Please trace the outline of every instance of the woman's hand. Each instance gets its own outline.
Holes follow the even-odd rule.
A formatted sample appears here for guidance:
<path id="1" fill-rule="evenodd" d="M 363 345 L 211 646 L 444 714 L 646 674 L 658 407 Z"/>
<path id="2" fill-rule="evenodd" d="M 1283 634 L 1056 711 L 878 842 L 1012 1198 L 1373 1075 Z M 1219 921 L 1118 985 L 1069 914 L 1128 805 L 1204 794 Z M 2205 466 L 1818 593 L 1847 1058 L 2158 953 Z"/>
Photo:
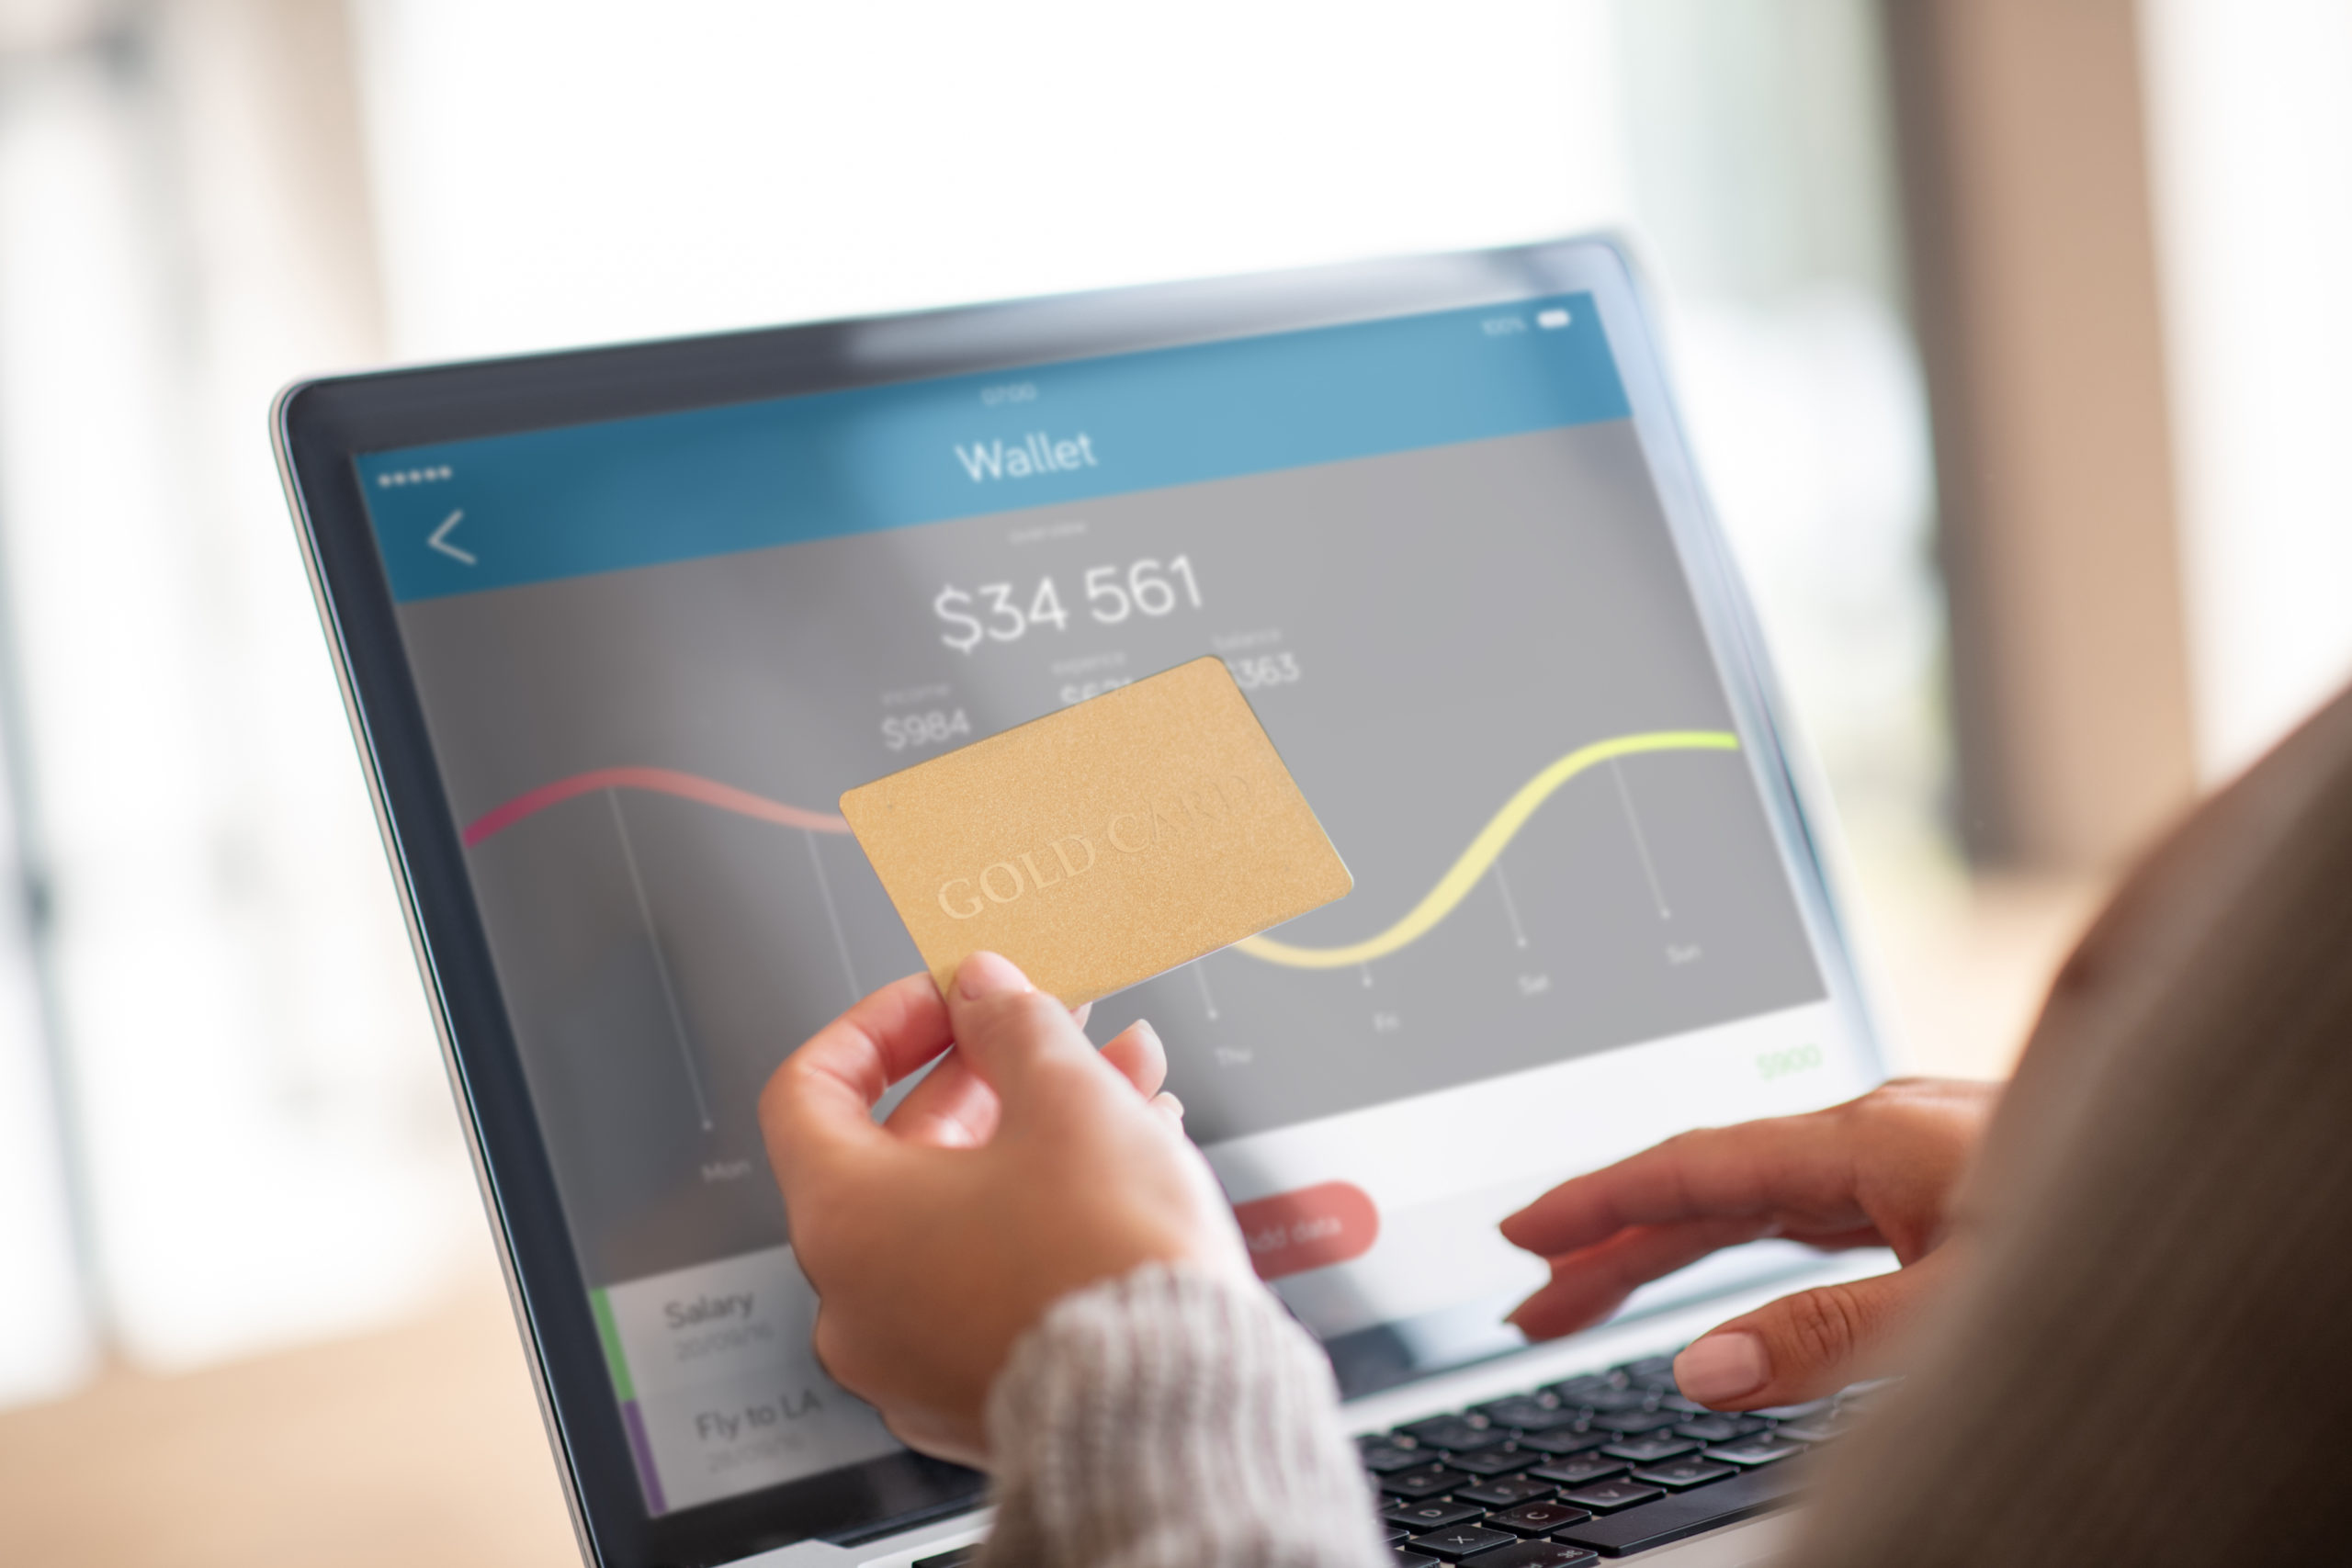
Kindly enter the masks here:
<path id="1" fill-rule="evenodd" d="M 878 1407 L 894 1434 L 923 1450 L 975 1464 L 985 1459 L 984 1401 L 1013 1343 L 1060 1295 L 1152 1261 L 1179 1262 L 1251 1276 L 1230 1210 L 1205 1164 L 1182 1134 L 1173 1098 L 1159 1093 L 1166 1061 L 1157 1034 L 1139 1021 L 1096 1053 L 1071 1015 L 1000 955 L 978 953 L 965 962 L 946 999 L 925 975 L 912 976 L 867 997 L 788 1056 L 763 1090 L 759 1113 L 771 1161 L 782 1185 L 796 1256 L 820 1297 L 814 1340 L 820 1359 L 841 1384 Z M 871 1113 L 886 1090 L 954 1047 L 880 1126 Z"/>
<path id="2" fill-rule="evenodd" d="M 1903 1266 L 1892 1274 L 1801 1292 L 1716 1327 L 1684 1351 L 1674 1366 L 1684 1396 L 1719 1409 L 1755 1409 L 1820 1397 L 1853 1381 L 1954 1265 L 1946 1243 L 1953 1193 L 1998 1100 L 1998 1086 L 1945 1080 L 1894 1080 L 1852 1101 L 1810 1114 L 1685 1134 L 1617 1164 L 1564 1183 L 1501 1224 L 1506 1239 L 1549 1260 L 1553 1279 L 1516 1309 L 1511 1320 L 1532 1338 L 1560 1337 L 1611 1314 L 1634 1288 L 1728 1246 L 1775 1236 L 1830 1249 L 1884 1245 Z"/>

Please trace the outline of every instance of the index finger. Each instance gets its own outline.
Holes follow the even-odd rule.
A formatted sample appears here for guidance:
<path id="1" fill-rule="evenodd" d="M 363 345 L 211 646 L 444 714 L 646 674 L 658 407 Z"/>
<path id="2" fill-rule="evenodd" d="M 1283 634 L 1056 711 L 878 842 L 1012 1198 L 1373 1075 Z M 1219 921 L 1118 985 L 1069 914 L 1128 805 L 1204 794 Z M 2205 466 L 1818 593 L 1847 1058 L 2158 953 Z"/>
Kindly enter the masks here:
<path id="1" fill-rule="evenodd" d="M 1563 1183 L 1501 1223 L 1505 1239 L 1540 1256 L 1555 1257 L 1598 1244 L 1631 1226 L 1672 1224 L 1695 1220 L 1797 1216 L 1810 1228 L 1847 1230 L 1870 1223 L 1858 1201 L 1852 1144 L 1820 1112 L 1682 1134 L 1609 1167 Z"/>
<path id="2" fill-rule="evenodd" d="M 810 1157 L 886 1137 L 871 1118 L 874 1109 L 891 1085 L 919 1069 L 947 1047 L 952 1038 L 946 1007 L 929 975 L 918 973 L 887 986 L 860 1000 L 788 1055 L 763 1088 L 757 1112 L 771 1162 L 780 1180 L 788 1184 Z"/>

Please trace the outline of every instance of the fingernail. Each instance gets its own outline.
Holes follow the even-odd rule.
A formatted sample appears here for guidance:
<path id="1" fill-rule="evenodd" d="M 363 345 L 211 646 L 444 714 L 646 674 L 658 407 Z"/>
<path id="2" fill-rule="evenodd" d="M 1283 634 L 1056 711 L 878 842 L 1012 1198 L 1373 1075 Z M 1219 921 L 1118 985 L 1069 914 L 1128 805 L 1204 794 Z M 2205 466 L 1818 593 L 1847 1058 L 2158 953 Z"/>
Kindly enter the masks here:
<path id="1" fill-rule="evenodd" d="M 1684 1397 L 1713 1408 L 1740 1398 L 1763 1386 L 1771 1373 L 1764 1344 L 1758 1336 L 1744 1332 L 1731 1332 L 1709 1336 L 1690 1346 L 1673 1363 L 1673 1373 L 1678 1387 Z"/>
<path id="2" fill-rule="evenodd" d="M 1180 1122 L 1184 1119 L 1185 1109 L 1182 1100 L 1172 1093 L 1163 1091 L 1156 1097 L 1154 1102 L 1166 1113 Z"/>
<path id="3" fill-rule="evenodd" d="M 1164 1043 L 1155 1029 L 1148 1020 L 1137 1018 L 1129 1026 L 1129 1030 L 1138 1034 L 1143 1041 L 1165 1054 Z"/>
<path id="4" fill-rule="evenodd" d="M 969 954 L 957 968 L 956 986 L 959 993 L 966 1000 L 977 1000 L 989 996 L 1028 992 L 1035 988 L 1016 964 L 1001 954 L 983 951 Z"/>

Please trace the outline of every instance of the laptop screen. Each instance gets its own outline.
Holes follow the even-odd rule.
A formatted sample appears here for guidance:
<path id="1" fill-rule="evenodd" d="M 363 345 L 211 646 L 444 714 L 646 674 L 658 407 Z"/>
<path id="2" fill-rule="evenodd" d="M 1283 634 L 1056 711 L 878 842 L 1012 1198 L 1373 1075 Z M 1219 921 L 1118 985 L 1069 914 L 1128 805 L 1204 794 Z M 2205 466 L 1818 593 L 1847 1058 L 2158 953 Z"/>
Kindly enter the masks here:
<path id="1" fill-rule="evenodd" d="M 1593 299 L 1576 295 L 518 434 L 365 456 L 357 473 L 649 1512 L 659 1515 L 779 1483 L 887 1462 L 898 1445 L 810 1357 L 812 1310 L 754 1122 L 756 1094 L 781 1057 L 858 996 L 922 965 L 835 806 L 844 789 L 1205 653 L 1225 659 L 1356 878 L 1351 897 L 1098 1004 L 1097 1040 L 1147 1015 L 1168 1044 L 1170 1087 L 1239 1213 L 1256 1261 L 1358 1391 L 1516 1346 L 1500 1314 L 1544 1272 L 1498 1237 L 1493 1222 L 1553 1183 L 1689 1124 L 1824 1102 L 1873 1073 L 1838 1008 L 1765 794 L 1771 740 L 1744 731 Z"/>

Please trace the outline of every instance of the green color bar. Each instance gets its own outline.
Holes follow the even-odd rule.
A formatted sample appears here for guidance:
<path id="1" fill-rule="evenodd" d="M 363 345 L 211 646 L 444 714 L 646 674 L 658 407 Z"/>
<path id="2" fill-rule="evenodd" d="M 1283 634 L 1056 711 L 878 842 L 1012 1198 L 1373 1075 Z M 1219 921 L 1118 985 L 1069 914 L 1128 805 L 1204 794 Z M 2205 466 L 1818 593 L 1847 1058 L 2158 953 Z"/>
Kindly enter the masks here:
<path id="1" fill-rule="evenodd" d="M 606 1292 L 603 1288 L 591 1291 L 592 1308 L 611 1378 L 618 1398 L 625 1403 L 635 1399 L 633 1384 Z"/>

